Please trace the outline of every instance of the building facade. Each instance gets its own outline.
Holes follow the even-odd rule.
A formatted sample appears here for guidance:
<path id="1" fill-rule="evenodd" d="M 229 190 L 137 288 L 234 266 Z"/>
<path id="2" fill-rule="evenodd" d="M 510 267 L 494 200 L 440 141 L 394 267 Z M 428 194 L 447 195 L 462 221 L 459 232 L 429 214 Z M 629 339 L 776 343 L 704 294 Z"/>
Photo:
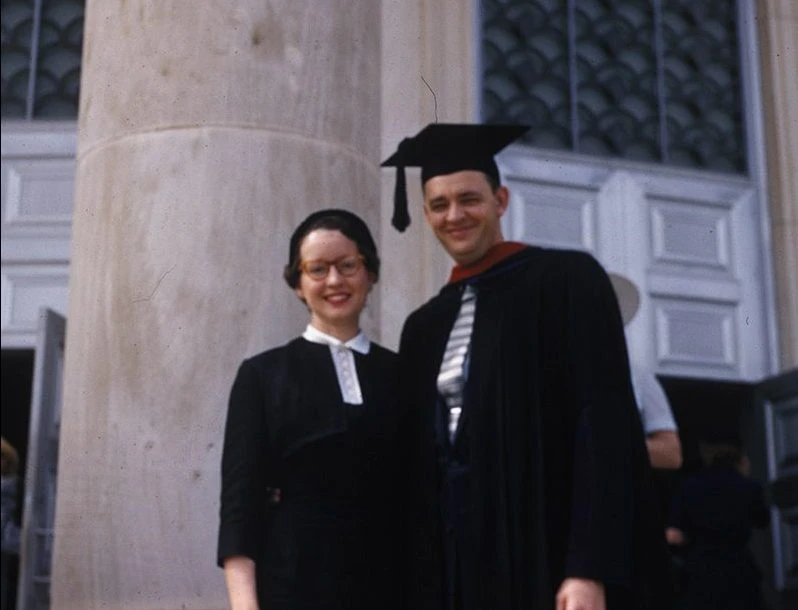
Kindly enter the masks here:
<path id="1" fill-rule="evenodd" d="M 498 164 L 513 196 L 503 227 L 508 239 L 591 251 L 608 269 L 631 278 L 641 291 L 641 310 L 627 333 L 632 357 L 664 378 L 704 388 L 746 387 L 742 401 L 763 402 L 761 475 L 771 481 L 795 476 L 796 401 L 777 379 L 798 366 L 798 110 L 788 102 L 798 97 L 798 6 L 790 0 L 719 1 L 705 3 L 496 0 L 303 2 L 167 3 L 144 0 L 129 3 L 9 3 L 3 7 L 2 254 L 2 338 L 4 378 L 48 383 L 14 395 L 16 417 L 4 415 L 27 455 L 25 552 L 21 562 L 19 608 L 225 608 L 222 574 L 213 566 L 221 431 L 229 383 L 241 358 L 294 337 L 304 324 L 305 311 L 279 277 L 291 229 L 309 212 L 325 205 L 344 206 L 364 216 L 378 235 L 384 273 L 366 313 L 367 331 L 395 348 L 403 320 L 444 282 L 450 263 L 422 221 L 420 189 L 409 188 L 412 224 L 401 236 L 390 228 L 393 176 L 377 167 L 399 140 L 433 121 L 531 123 L 529 138 L 503 152 Z M 768 555 L 771 589 L 788 589 L 798 560 L 798 511 L 777 506 Z M 685 421 L 703 406 L 684 404 Z M 778 388 L 760 400 L 759 388 Z"/>

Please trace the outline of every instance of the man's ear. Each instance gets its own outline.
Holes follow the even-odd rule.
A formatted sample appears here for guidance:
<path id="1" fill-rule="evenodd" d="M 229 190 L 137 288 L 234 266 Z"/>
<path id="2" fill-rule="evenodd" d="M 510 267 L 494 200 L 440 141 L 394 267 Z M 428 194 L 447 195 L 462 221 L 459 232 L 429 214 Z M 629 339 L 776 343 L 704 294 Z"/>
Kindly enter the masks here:
<path id="1" fill-rule="evenodd" d="M 431 226 L 430 222 L 429 213 L 426 196 L 426 185 L 422 185 L 421 193 L 422 195 L 422 207 L 425 219 L 428 225 Z"/>
<path id="2" fill-rule="evenodd" d="M 494 194 L 497 200 L 497 207 L 499 218 L 506 212 L 509 204 L 509 191 L 506 186 L 500 185 L 496 190 Z"/>

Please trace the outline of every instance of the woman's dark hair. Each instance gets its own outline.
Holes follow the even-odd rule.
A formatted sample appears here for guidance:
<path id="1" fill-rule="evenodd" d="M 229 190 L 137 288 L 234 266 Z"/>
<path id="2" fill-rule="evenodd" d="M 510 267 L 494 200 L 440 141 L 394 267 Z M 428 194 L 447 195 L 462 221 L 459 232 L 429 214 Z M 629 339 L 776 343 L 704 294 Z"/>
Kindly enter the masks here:
<path id="1" fill-rule="evenodd" d="M 355 243 L 360 253 L 364 258 L 364 263 L 367 271 L 374 274 L 376 281 L 379 277 L 380 261 L 375 243 L 366 223 L 354 213 L 339 209 L 327 209 L 313 213 L 301 223 L 294 232 L 290 240 L 288 264 L 284 267 L 283 276 L 289 287 L 296 288 L 299 284 L 301 269 L 300 248 L 303 240 L 308 234 L 317 229 L 336 230 L 340 232 Z"/>

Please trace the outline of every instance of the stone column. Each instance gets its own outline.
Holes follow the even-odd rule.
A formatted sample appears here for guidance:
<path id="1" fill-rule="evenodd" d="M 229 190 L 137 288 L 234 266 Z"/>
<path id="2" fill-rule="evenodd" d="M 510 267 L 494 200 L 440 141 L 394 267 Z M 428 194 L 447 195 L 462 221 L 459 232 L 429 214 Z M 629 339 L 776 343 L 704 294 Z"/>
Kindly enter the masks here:
<path id="1" fill-rule="evenodd" d="M 768 155 L 768 181 L 771 227 L 781 361 L 781 370 L 798 367 L 798 109 L 795 102 L 798 96 L 798 4 L 794 0 L 759 0 L 762 70 L 762 82 Z"/>
<path id="2" fill-rule="evenodd" d="M 371 0 L 262 0 L 187 2 L 92 0 L 86 11 L 71 275 L 51 606 L 60 610 L 206 609 L 226 607 L 222 573 L 215 565 L 220 446 L 229 388 L 240 359 L 293 337 L 306 323 L 307 313 L 281 278 L 290 232 L 309 211 L 333 205 L 360 212 L 379 234 L 380 4 Z M 376 302 L 366 326 L 373 330 L 379 323 Z"/>

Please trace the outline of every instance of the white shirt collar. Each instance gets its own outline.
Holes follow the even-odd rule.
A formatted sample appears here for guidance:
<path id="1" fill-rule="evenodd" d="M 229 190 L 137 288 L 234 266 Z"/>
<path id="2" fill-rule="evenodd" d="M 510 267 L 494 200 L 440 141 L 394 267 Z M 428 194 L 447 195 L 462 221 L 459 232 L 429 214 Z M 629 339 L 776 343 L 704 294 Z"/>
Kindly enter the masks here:
<path id="1" fill-rule="evenodd" d="M 357 335 L 348 341 L 344 342 L 319 330 L 310 324 L 308 324 L 302 336 L 307 340 L 314 343 L 336 346 L 344 346 L 352 350 L 365 355 L 369 353 L 371 342 L 363 331 L 359 331 Z"/>

